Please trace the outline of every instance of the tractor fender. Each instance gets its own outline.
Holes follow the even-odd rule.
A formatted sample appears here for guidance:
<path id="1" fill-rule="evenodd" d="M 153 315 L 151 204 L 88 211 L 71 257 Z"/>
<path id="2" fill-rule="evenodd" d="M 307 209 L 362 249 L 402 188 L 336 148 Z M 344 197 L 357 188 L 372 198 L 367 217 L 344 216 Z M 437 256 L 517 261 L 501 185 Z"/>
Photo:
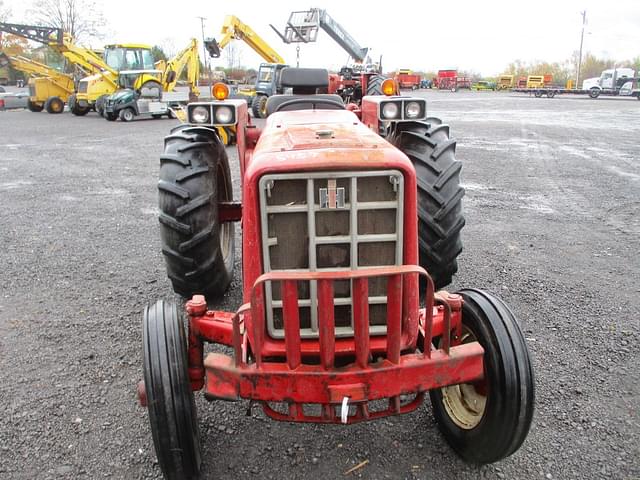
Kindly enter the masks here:
<path id="1" fill-rule="evenodd" d="M 191 133 L 200 135 L 204 136 L 208 138 L 213 142 L 222 142 L 220 136 L 215 127 L 199 126 L 192 126 L 188 124 L 180 124 L 170 130 L 170 135 L 178 131 L 182 131 L 186 133 Z"/>

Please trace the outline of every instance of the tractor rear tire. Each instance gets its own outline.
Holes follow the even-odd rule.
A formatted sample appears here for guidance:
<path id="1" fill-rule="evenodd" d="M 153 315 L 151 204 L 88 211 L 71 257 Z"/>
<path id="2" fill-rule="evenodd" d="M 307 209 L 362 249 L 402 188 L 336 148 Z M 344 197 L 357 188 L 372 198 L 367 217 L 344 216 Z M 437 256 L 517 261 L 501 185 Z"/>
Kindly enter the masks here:
<path id="1" fill-rule="evenodd" d="M 266 106 L 268 98 L 266 95 L 256 95 L 251 104 L 251 108 L 254 118 L 266 118 L 267 115 Z"/>
<path id="2" fill-rule="evenodd" d="M 55 96 L 49 97 L 45 103 L 44 107 L 47 112 L 51 114 L 61 114 L 64 110 L 64 103 L 60 97 Z"/>
<path id="3" fill-rule="evenodd" d="M 209 299 L 219 297 L 225 293 L 233 277 L 234 261 L 234 224 L 231 222 L 220 224 L 218 214 L 219 201 L 233 201 L 232 179 L 225 149 L 214 130 L 180 125 L 165 140 L 165 149 L 160 158 L 159 202 L 161 243 L 168 275 L 176 293 L 188 298 L 195 294 L 203 294 Z"/>
<path id="4" fill-rule="evenodd" d="M 445 387 L 429 391 L 435 419 L 442 434 L 454 450 L 466 461 L 475 464 L 486 464 L 495 462 L 512 454 L 521 446 L 527 435 L 533 418 L 535 395 L 534 374 L 524 337 L 512 312 L 500 299 L 486 292 L 474 289 L 465 289 L 458 292 L 464 299 L 462 310 L 462 343 L 478 341 L 484 349 L 484 379 L 478 382 Z"/>
<path id="5" fill-rule="evenodd" d="M 40 112 L 44 109 L 44 105 L 37 104 L 29 100 L 27 104 L 27 106 L 28 110 L 35 113 Z"/>
<path id="6" fill-rule="evenodd" d="M 373 75 L 369 78 L 367 86 L 366 95 L 383 95 L 382 84 L 387 77 L 383 75 Z"/>
<path id="7" fill-rule="evenodd" d="M 428 118 L 423 122 L 407 122 L 399 123 L 391 130 L 388 140 L 407 155 L 413 163 L 416 170 L 418 201 L 418 227 L 420 264 L 431 276 L 437 289 L 447 286 L 458 269 L 457 258 L 462 251 L 461 230 L 466 223 L 462 213 L 462 199 L 465 190 L 460 186 L 460 173 L 462 165 L 455 157 L 456 141 L 449 138 L 449 127 L 436 118 Z"/>
<path id="8" fill-rule="evenodd" d="M 160 301 L 145 308 L 143 319 L 143 362 L 144 382 L 150 423 L 156 455 L 162 471 L 167 479 L 194 479 L 199 477 L 201 461 L 200 445 L 196 407 L 188 373 L 188 368 L 185 335 L 182 321 L 178 314 L 175 304 Z"/>

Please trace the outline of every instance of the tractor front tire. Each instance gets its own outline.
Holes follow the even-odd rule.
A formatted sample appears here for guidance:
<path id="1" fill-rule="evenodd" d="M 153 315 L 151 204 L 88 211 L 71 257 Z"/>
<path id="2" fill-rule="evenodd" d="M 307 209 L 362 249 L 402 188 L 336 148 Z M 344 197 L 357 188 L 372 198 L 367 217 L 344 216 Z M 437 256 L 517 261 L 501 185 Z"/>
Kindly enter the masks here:
<path id="1" fill-rule="evenodd" d="M 266 95 L 256 95 L 252 101 L 251 108 L 254 118 L 266 118 L 267 115 L 266 106 L 268 98 Z"/>
<path id="2" fill-rule="evenodd" d="M 55 96 L 49 97 L 45 103 L 44 107 L 47 112 L 51 114 L 61 114 L 64 110 L 64 103 L 60 97 Z"/>
<path id="3" fill-rule="evenodd" d="M 530 358 L 523 335 L 513 314 L 500 299 L 484 291 L 473 289 L 465 289 L 458 292 L 464 299 L 462 310 L 462 331 L 461 344 L 478 341 L 484 349 L 484 378 L 478 382 L 444 387 L 429 391 L 435 419 L 443 435 L 451 446 L 465 461 L 476 464 L 486 464 L 495 462 L 512 454 L 523 444 L 530 427 L 534 410 L 534 376 Z"/>
<path id="4" fill-rule="evenodd" d="M 175 304 L 160 301 L 145 308 L 143 319 L 143 363 L 144 383 L 151 429 L 156 455 L 162 471 L 167 479 L 195 479 L 199 477 L 201 461 L 200 446 L 196 407 L 189 378 L 184 328 Z"/>
<path id="5" fill-rule="evenodd" d="M 106 112 L 105 110 L 104 114 L 104 118 L 109 121 L 116 121 L 118 117 L 118 114 L 113 112 Z"/>
<path id="6" fill-rule="evenodd" d="M 402 122 L 392 128 L 388 140 L 407 155 L 413 163 L 416 170 L 418 202 L 418 227 L 420 264 L 431 276 L 437 289 L 447 286 L 458 269 L 457 258 L 462 251 L 461 230 L 466 223 L 462 213 L 462 199 L 465 191 L 460 185 L 460 172 L 463 164 L 455 159 L 455 140 L 449 138 L 449 127 L 436 118 L 429 118 L 424 122 Z"/>
<path id="7" fill-rule="evenodd" d="M 35 103 L 30 100 L 29 100 L 27 104 L 27 106 L 28 110 L 35 113 L 40 112 L 44 109 L 44 105 L 39 104 Z"/>
<path id="8" fill-rule="evenodd" d="M 215 131 L 210 129 L 179 126 L 165 140 L 165 150 L 160 159 L 159 202 L 162 251 L 164 255 L 168 274 L 175 292 L 188 299 L 195 294 L 203 294 L 209 299 L 219 297 L 225 293 L 232 279 L 234 264 L 234 223 L 228 222 L 223 224 L 219 223 L 218 208 L 219 202 L 233 201 L 232 180 L 225 148 Z"/>

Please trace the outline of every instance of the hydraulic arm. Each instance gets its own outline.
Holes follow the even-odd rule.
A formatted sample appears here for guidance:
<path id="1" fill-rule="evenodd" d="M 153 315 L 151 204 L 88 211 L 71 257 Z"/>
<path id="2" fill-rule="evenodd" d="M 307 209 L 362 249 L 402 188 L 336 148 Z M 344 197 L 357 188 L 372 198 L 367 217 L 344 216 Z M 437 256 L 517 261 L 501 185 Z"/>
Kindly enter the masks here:
<path id="1" fill-rule="evenodd" d="M 73 76 L 61 72 L 49 66 L 21 56 L 8 56 L 1 52 L 0 53 L 0 66 L 10 65 L 15 69 L 28 74 L 47 78 L 62 88 L 67 89 L 70 84 L 71 86 L 69 93 L 73 92 Z"/>
<path id="2" fill-rule="evenodd" d="M 105 79 L 113 80 L 117 75 L 117 72 L 107 65 L 101 57 L 91 50 L 76 45 L 70 35 L 64 32 L 60 29 L 49 27 L 7 23 L 0 22 L 0 30 L 12 34 L 47 45 L 55 51 L 60 53 L 71 63 L 80 67 L 86 72 L 90 74 L 100 74 L 108 72 L 111 76 L 105 74 Z"/>
<path id="3" fill-rule="evenodd" d="M 199 97 L 199 91 L 197 87 L 197 82 L 199 77 L 200 69 L 197 40 L 192 39 L 188 47 L 187 47 L 167 62 L 162 75 L 162 85 L 164 91 L 172 91 L 185 68 L 187 69 L 187 78 L 191 92 Z"/>
<path id="4" fill-rule="evenodd" d="M 221 32 L 224 35 L 219 43 L 214 39 L 208 39 L 204 44 L 212 57 L 218 58 L 222 49 L 226 47 L 230 41 L 234 39 L 243 41 L 248 45 L 266 61 L 271 63 L 284 64 L 285 62 L 284 58 L 279 54 L 249 26 L 240 21 L 238 17 L 229 14 L 224 21 Z"/>
<path id="5" fill-rule="evenodd" d="M 65 104 L 74 91 L 74 79 L 72 75 L 66 74 L 46 65 L 21 56 L 8 56 L 0 51 L 0 67 L 10 65 L 15 69 L 31 75 L 28 83 L 29 87 L 29 99 L 28 106 L 29 110 L 36 112 L 46 109 L 50 113 L 62 113 Z"/>

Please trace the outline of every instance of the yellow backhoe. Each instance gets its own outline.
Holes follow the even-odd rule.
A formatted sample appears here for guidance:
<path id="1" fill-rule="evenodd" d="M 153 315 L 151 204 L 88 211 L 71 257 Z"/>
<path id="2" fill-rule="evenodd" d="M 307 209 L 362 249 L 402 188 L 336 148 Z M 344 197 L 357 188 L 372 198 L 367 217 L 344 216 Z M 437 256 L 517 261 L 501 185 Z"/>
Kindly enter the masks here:
<path id="1" fill-rule="evenodd" d="M 101 113 L 103 102 L 106 97 L 119 89 L 121 84 L 125 83 L 133 77 L 133 84 L 134 88 L 140 88 L 148 81 L 159 81 L 162 72 L 155 69 L 150 46 L 139 44 L 115 44 L 105 46 L 103 58 L 91 50 L 80 46 L 75 43 L 70 35 L 57 28 L 7 23 L 0 23 L 0 30 L 45 44 L 65 57 L 70 63 L 79 67 L 90 75 L 82 79 L 78 83 L 77 93 L 69 96 L 68 102 L 70 110 L 76 115 L 84 115 L 93 109 Z"/>
<path id="2" fill-rule="evenodd" d="M 23 72 L 31 76 L 28 81 L 29 93 L 28 109 L 33 112 L 41 112 L 44 108 L 48 113 L 57 114 L 62 113 L 70 95 L 74 94 L 74 80 L 73 76 L 61 72 L 49 66 L 21 56 L 8 56 L 0 51 L 0 68 L 9 65 L 16 70 Z"/>
<path id="3" fill-rule="evenodd" d="M 199 68 L 198 45 L 197 40 L 192 39 L 187 47 L 167 62 L 162 61 L 156 62 L 155 67 L 160 74 L 158 78 L 147 80 L 141 87 L 136 86 L 137 79 L 135 70 L 130 73 L 132 77 L 128 78 L 129 72 L 120 72 L 119 79 L 121 88 L 106 98 L 104 105 L 104 117 L 108 120 L 113 121 L 119 118 L 124 121 L 131 121 L 137 116 L 150 116 L 157 118 L 167 115 L 172 116 L 173 108 L 197 98 L 199 94 L 197 83 L 199 76 Z M 175 92 L 176 83 L 186 69 L 188 87 L 190 92 Z"/>

